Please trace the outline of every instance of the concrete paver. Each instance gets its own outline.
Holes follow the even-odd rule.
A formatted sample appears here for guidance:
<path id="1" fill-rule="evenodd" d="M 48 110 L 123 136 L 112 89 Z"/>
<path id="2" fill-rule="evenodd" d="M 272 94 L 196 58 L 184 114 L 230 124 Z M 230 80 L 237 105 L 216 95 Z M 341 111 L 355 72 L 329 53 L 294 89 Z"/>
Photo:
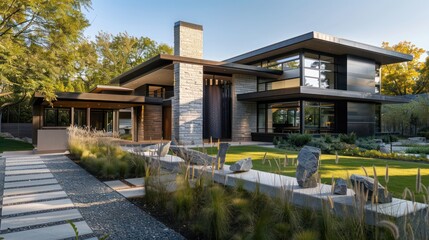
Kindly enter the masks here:
<path id="1" fill-rule="evenodd" d="M 64 224 L 35 229 L 4 234 L 1 236 L 6 240 L 12 240 L 33 239 L 54 240 L 58 239 L 71 238 L 75 236 L 75 234 L 70 224 L 66 223 L 68 224 Z M 79 231 L 80 236 L 81 235 L 89 234 L 93 232 L 92 231 L 85 221 L 82 221 L 74 223 Z"/>
<path id="2" fill-rule="evenodd" d="M 51 210 L 66 208 L 70 208 L 74 207 L 74 206 L 70 199 L 61 199 L 59 200 L 51 200 L 42 202 L 38 202 L 12 205 L 4 206 L 3 207 L 2 212 L 2 216 L 25 213 L 34 212 L 40 211 Z"/>
<path id="3" fill-rule="evenodd" d="M 39 193 L 35 194 L 21 195 L 8 197 L 4 197 L 3 200 L 3 205 L 20 203 L 29 202 L 39 201 L 52 199 L 63 198 L 67 197 L 67 194 L 63 191 L 53 191 L 55 192 Z"/>
<path id="4" fill-rule="evenodd" d="M 1 222 L 1 226 L 0 230 L 12 229 L 17 228 L 44 224 L 57 222 L 61 221 L 78 219 L 83 218 L 77 209 L 71 209 L 69 210 L 65 210 L 52 212 L 33 214 L 3 219 Z"/>
<path id="5" fill-rule="evenodd" d="M 51 184 L 55 184 L 59 182 L 55 179 L 42 179 L 40 180 L 33 180 L 14 182 L 6 182 L 4 186 L 6 188 L 24 187 L 37 186 Z"/>

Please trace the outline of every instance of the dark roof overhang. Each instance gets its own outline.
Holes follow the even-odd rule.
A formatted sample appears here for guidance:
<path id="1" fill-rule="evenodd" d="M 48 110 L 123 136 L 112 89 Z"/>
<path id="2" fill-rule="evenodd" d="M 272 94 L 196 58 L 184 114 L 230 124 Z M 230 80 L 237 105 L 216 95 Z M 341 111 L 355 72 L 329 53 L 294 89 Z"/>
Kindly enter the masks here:
<path id="1" fill-rule="evenodd" d="M 223 61 L 245 64 L 253 63 L 265 59 L 267 59 L 301 49 L 305 49 L 337 55 L 352 55 L 369 59 L 372 59 L 383 65 L 407 61 L 411 61 L 413 59 L 412 55 L 401 53 L 370 45 L 336 37 L 318 32 L 312 32 L 302 35 L 280 42 L 242 54 Z"/>
<path id="2" fill-rule="evenodd" d="M 212 74 L 246 74 L 263 77 L 272 78 L 277 78 L 283 74 L 283 72 L 279 70 L 275 70 L 253 66 L 234 63 L 214 61 L 209 60 L 177 56 L 172 55 L 160 54 L 139 65 L 112 79 L 111 83 L 118 83 L 121 85 L 127 84 L 141 76 L 148 74 L 176 63 L 185 63 L 198 65 L 202 65 L 204 72 L 208 72 Z"/>
<path id="3" fill-rule="evenodd" d="M 294 87 L 296 88 L 291 88 L 258 92 L 239 94 L 236 96 L 238 101 L 264 102 L 275 101 L 284 101 L 305 99 L 323 101 L 348 101 L 361 102 L 384 103 L 408 103 L 410 100 L 406 98 L 398 96 L 388 96 L 376 94 L 362 92 L 341 90 L 327 89 L 323 89 L 310 87 Z"/>
<path id="4" fill-rule="evenodd" d="M 140 96 L 129 95 L 107 94 L 87 93 L 65 92 L 60 92 L 56 94 L 56 100 L 51 103 L 55 106 L 60 105 L 69 107 L 73 106 L 77 107 L 82 106 L 90 107 L 113 108 L 125 108 L 135 106 L 140 106 L 146 104 L 150 104 L 161 105 L 164 99 L 159 98 Z M 31 101 L 32 105 L 51 105 L 44 100 L 44 95 L 39 93 L 35 93 Z"/>

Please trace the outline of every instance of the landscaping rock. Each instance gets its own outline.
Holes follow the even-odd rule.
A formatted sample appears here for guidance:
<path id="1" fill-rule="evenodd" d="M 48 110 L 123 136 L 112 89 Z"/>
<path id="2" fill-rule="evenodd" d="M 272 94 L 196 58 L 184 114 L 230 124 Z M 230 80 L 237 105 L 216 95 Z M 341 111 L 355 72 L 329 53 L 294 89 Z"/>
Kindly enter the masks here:
<path id="1" fill-rule="evenodd" d="M 384 145 L 380 145 L 380 152 L 383 153 L 391 153 L 390 145 L 382 144 Z"/>
<path id="2" fill-rule="evenodd" d="M 424 137 L 411 137 L 407 139 L 409 140 L 409 141 L 413 143 L 426 143 L 426 138 Z"/>
<path id="3" fill-rule="evenodd" d="M 234 172 L 243 172 L 250 171 L 253 166 L 251 158 L 247 158 L 238 161 L 230 166 L 230 170 Z"/>
<path id="4" fill-rule="evenodd" d="M 319 158 L 321 154 L 321 149 L 314 147 L 308 146 L 304 146 L 300 151 L 298 155 L 298 164 L 296 172 L 296 176 L 297 180 L 299 186 L 305 188 L 310 188 L 317 187 L 318 173 L 318 164 Z"/>
<path id="5" fill-rule="evenodd" d="M 174 146 L 169 148 L 179 157 L 183 159 L 187 162 L 189 162 L 193 164 L 200 165 L 208 166 L 216 163 L 216 157 L 211 156 L 201 152 L 195 150 L 182 147 L 178 147 Z"/>
<path id="6" fill-rule="evenodd" d="M 160 157 L 165 157 L 167 154 L 170 148 L 171 142 L 172 141 L 168 141 L 168 142 L 164 144 L 160 144 L 159 149 L 158 147 L 157 155 Z"/>
<path id="7" fill-rule="evenodd" d="M 374 193 L 374 179 L 372 178 L 360 175 L 352 174 L 350 178 L 352 184 L 355 189 L 359 183 L 361 190 L 363 187 L 363 191 L 366 192 L 368 191 L 368 197 L 367 201 L 371 201 L 372 197 Z M 386 192 L 384 187 L 379 183 L 378 184 L 378 203 L 388 203 L 392 202 L 392 196 L 390 192 Z"/>
<path id="8" fill-rule="evenodd" d="M 7 138 L 13 138 L 15 137 L 11 134 L 7 132 L 0 132 L 0 137 Z"/>
<path id="9" fill-rule="evenodd" d="M 334 193 L 334 194 L 341 195 L 346 195 L 347 193 L 347 184 L 346 180 L 342 179 L 343 178 L 339 178 L 335 180 Z"/>
<path id="10" fill-rule="evenodd" d="M 230 146 L 230 144 L 228 143 L 220 143 L 219 148 L 219 150 L 217 156 L 219 160 L 220 165 L 219 169 L 223 169 L 223 168 L 225 161 L 227 151 Z"/>

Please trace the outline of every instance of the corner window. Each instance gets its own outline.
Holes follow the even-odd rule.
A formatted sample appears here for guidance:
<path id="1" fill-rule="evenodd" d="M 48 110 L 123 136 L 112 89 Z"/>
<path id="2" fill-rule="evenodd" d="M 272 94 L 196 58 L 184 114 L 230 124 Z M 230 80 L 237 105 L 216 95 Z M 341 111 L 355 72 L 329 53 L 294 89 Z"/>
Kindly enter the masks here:
<path id="1" fill-rule="evenodd" d="M 335 65 L 334 58 L 329 56 L 322 55 L 310 53 L 304 53 L 304 86 L 314 87 L 326 89 L 335 89 Z"/>

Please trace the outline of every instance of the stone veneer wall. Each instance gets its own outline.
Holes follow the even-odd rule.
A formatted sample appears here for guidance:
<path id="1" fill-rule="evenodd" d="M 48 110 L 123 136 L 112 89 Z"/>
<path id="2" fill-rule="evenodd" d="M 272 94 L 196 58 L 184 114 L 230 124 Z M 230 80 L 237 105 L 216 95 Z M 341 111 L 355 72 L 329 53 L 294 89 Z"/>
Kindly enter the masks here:
<path id="1" fill-rule="evenodd" d="M 257 122 L 257 104 L 252 102 L 247 102 L 237 101 L 237 94 L 240 94 L 252 92 L 257 92 L 257 77 L 255 76 L 244 75 L 234 74 L 232 80 L 232 141 L 251 141 L 251 132 L 256 132 Z"/>
<path id="2" fill-rule="evenodd" d="M 154 140 L 158 140 L 162 138 L 162 105 L 144 105 L 143 108 L 143 112 L 144 116 L 143 120 L 144 132 L 144 140 L 148 140 L 152 139 Z"/>
<path id="3" fill-rule="evenodd" d="M 199 65 L 180 63 L 174 63 L 174 97 L 172 101 L 172 138 L 182 144 L 201 144 L 203 140 L 203 67 Z M 183 22 L 176 22 L 174 30 L 174 51 L 175 55 L 187 57 L 199 58 L 203 58 L 203 37 L 202 26 Z"/>

